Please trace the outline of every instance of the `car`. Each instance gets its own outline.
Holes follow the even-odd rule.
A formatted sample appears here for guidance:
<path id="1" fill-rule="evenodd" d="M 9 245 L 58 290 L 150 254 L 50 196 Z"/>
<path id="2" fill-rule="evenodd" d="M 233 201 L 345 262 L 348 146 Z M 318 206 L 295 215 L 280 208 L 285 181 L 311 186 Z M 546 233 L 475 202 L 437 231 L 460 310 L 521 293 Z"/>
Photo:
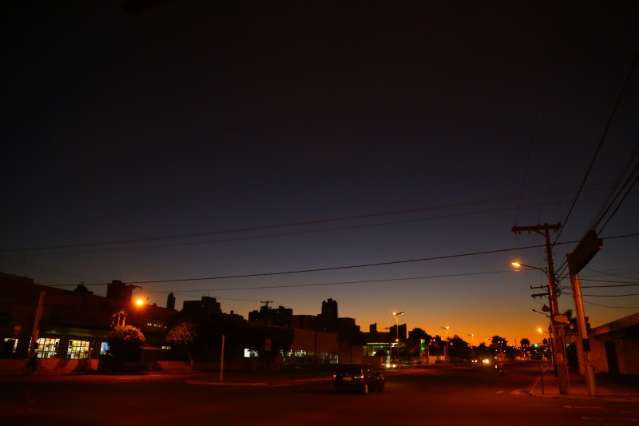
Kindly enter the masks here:
<path id="1" fill-rule="evenodd" d="M 332 382 L 335 390 L 355 390 L 365 394 L 376 391 L 383 392 L 384 388 L 384 376 L 380 371 L 369 366 L 358 364 L 345 364 L 337 367 L 334 371 L 332 377 Z"/>

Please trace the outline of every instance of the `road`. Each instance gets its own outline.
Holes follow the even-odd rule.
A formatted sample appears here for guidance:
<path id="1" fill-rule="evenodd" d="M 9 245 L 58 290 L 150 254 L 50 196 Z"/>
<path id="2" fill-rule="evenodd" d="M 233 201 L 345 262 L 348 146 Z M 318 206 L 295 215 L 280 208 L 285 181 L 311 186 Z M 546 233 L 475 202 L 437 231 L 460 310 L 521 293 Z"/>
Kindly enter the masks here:
<path id="1" fill-rule="evenodd" d="M 413 370 L 387 377 L 386 391 L 381 394 L 360 395 L 334 392 L 327 383 L 314 382 L 285 386 L 223 386 L 208 384 L 206 380 L 193 381 L 180 377 L 171 378 L 152 376 L 83 377 L 76 380 L 45 380 L 33 382 L 1 382 L 0 423 L 4 425 L 179 425 L 374 425 L 519 425 L 639 425 L 639 407 L 637 403 L 576 399 L 531 397 L 516 391 L 530 385 L 535 371 L 515 366 L 501 376 L 484 369 L 435 369 Z"/>

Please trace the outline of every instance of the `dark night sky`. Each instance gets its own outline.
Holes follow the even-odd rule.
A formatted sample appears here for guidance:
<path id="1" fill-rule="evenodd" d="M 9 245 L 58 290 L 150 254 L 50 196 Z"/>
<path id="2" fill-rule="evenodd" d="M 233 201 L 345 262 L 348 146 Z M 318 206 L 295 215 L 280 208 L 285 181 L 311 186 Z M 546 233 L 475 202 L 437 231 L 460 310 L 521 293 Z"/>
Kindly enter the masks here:
<path id="1" fill-rule="evenodd" d="M 415 8 L 385 2 L 276 2 L 229 2 L 224 6 L 165 0 L 134 14 L 119 1 L 96 8 L 72 2 L 63 9 L 40 5 L 9 11 L 4 65 L 9 74 L 4 139 L 2 249 L 132 239 L 230 229 L 416 208 L 435 208 L 430 211 L 289 228 L 140 243 L 126 246 L 1 253 L 0 270 L 30 276 L 43 283 L 95 282 L 252 273 L 440 255 L 540 243 L 538 237 L 512 236 L 511 225 L 562 221 L 575 194 L 639 45 L 637 17 L 629 2 L 600 2 L 561 7 L 555 4 L 499 7 L 441 2 Z M 540 266 L 544 261 L 542 250 L 389 267 L 249 279 L 145 286 L 152 299 L 163 305 L 167 290 L 177 291 L 179 300 L 208 293 L 220 298 L 224 309 L 245 313 L 265 297 L 294 308 L 296 313 L 317 313 L 323 298 L 337 298 L 341 314 L 355 317 L 365 327 L 374 320 L 388 326 L 394 309 L 406 310 L 408 323 L 436 333 L 442 324 L 452 324 L 451 332 L 481 336 L 497 333 L 519 338 L 530 333 L 543 319 L 529 310 L 541 304 L 530 299 L 528 285 L 544 280 L 540 273 L 513 273 L 328 287 L 221 291 L 213 289 L 506 270 L 512 256 Z M 584 233 L 638 143 L 639 78 L 635 73 L 584 191 L 561 239 L 578 239 Z M 639 278 L 638 239 L 609 241 L 583 276 Z M 608 235 L 639 231 L 636 221 L 639 199 L 633 192 L 603 234 Z M 635 311 L 589 306 L 594 325 Z M 602 300 L 611 305 L 639 306 L 636 298 Z M 561 306 L 571 308 L 569 296 L 562 296 Z M 567 248 L 556 250 L 559 264 Z"/>

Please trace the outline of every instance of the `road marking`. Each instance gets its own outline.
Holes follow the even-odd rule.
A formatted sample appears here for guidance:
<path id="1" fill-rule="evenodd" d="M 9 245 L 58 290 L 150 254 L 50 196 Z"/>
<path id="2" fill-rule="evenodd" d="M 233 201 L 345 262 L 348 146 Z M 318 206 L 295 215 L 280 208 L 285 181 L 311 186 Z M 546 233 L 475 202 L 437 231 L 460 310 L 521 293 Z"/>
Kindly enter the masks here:
<path id="1" fill-rule="evenodd" d="M 601 409 L 604 407 L 598 406 L 584 406 L 568 405 L 564 405 L 563 408 L 570 409 Z"/>
<path id="2" fill-rule="evenodd" d="M 268 386 L 268 383 L 264 382 L 208 382 L 202 381 L 188 380 L 184 382 L 187 384 L 197 385 L 220 386 L 231 386 L 240 387 L 244 386 L 251 387 L 259 387 Z"/>

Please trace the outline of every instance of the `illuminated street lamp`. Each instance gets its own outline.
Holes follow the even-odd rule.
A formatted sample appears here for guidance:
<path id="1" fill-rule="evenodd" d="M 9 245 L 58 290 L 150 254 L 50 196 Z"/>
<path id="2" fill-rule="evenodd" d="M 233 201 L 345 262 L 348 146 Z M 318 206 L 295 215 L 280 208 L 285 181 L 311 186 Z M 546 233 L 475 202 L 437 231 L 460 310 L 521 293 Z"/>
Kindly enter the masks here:
<path id="1" fill-rule="evenodd" d="M 394 312 L 392 313 L 395 318 L 396 322 L 396 342 L 399 342 L 399 317 L 405 315 L 405 312 L 401 311 L 399 312 Z"/>
<path id="2" fill-rule="evenodd" d="M 545 273 L 546 275 L 547 271 L 543 268 L 542 268 L 526 264 L 518 260 L 514 260 L 510 262 L 512 267 L 513 267 L 514 271 L 518 272 L 522 270 L 524 268 L 538 270 Z"/>
<path id="3" fill-rule="evenodd" d="M 137 296 L 134 300 L 134 306 L 139 309 L 143 308 L 146 304 L 146 302 L 145 298 L 141 296 Z"/>
<path id="4" fill-rule="evenodd" d="M 449 336 L 449 334 L 448 333 L 451 327 L 450 325 L 443 325 L 441 328 L 447 331 L 446 336 L 447 340 Z"/>

